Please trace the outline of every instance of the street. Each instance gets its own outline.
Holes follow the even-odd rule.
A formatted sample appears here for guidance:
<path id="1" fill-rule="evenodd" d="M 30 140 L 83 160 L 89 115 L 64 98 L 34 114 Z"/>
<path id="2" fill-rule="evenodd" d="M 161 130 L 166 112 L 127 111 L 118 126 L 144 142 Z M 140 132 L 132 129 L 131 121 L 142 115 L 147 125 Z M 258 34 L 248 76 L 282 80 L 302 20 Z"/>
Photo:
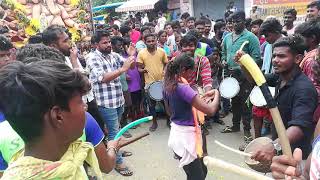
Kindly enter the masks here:
<path id="1" fill-rule="evenodd" d="M 167 142 L 169 134 L 169 129 L 166 125 L 166 120 L 160 119 L 158 130 L 150 134 L 150 135 L 124 148 L 124 150 L 131 151 L 133 156 L 125 158 L 125 161 L 130 168 L 134 171 L 134 175 L 130 177 L 123 177 L 114 171 L 104 177 L 108 179 L 120 180 L 124 179 L 143 180 L 183 180 L 187 178 L 182 168 L 178 168 L 178 160 L 173 159 L 173 154 L 167 146 Z M 227 134 L 220 133 L 220 130 L 225 127 L 215 123 L 207 138 L 208 144 L 208 150 L 209 156 L 215 157 L 230 163 L 249 169 L 244 162 L 244 157 L 224 149 L 214 143 L 214 140 L 218 140 L 228 146 L 238 149 L 239 145 L 243 142 L 243 132 Z M 216 169 L 214 170 L 208 170 L 207 180 L 229 180 L 233 179 L 240 180 L 244 180 L 249 179 L 232 173 L 224 171 L 220 169 Z M 150 123 L 146 123 L 136 129 L 130 130 L 131 135 L 140 134 L 148 131 Z M 227 125 L 231 125 L 231 114 L 224 119 Z"/>

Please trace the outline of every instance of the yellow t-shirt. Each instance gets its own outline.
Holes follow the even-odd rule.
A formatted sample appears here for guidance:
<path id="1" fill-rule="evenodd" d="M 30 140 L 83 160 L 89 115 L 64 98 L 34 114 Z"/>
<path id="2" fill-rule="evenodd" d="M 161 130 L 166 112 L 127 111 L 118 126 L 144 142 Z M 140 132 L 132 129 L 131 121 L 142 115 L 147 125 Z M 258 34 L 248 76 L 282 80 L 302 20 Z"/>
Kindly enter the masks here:
<path id="1" fill-rule="evenodd" d="M 154 54 L 150 54 L 146 47 L 145 49 L 142 49 L 138 54 L 138 58 L 137 62 L 143 64 L 148 72 L 149 73 L 145 73 L 145 83 L 148 84 L 149 84 L 155 81 L 162 80 L 163 80 L 164 73 L 164 69 L 165 63 L 166 65 L 168 61 L 167 56 L 164 50 L 158 47 Z"/>

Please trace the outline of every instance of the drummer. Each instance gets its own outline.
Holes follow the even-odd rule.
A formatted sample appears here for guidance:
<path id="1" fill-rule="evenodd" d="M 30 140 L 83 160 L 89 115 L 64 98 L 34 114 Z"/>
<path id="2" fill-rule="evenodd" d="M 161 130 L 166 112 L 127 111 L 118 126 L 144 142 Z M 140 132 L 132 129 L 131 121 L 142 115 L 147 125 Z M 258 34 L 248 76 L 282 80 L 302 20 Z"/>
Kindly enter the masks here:
<path id="1" fill-rule="evenodd" d="M 302 60 L 305 49 L 304 40 L 300 36 L 294 35 L 296 36 L 283 37 L 277 40 L 273 45 L 273 57 L 272 62 L 275 73 L 266 75 L 267 82 L 269 86 L 276 86 L 275 100 L 276 100 L 286 130 L 286 134 L 291 145 L 292 150 L 299 147 L 303 152 L 303 159 L 306 159 L 311 151 L 311 142 L 314 129 L 313 114 L 317 105 L 317 93 L 315 88 L 307 76 L 303 74 L 299 67 L 299 64 Z M 261 148 L 256 150 L 253 155 L 252 158 L 258 161 L 270 162 L 275 154 L 276 153 L 280 153 L 281 147 L 274 124 L 272 126 L 272 135 L 273 143 L 268 144 Z M 245 53 L 238 51 L 234 61 L 238 61 L 240 57 Z M 274 149 L 278 150 L 275 153 Z"/>
<path id="2" fill-rule="evenodd" d="M 253 139 L 250 132 L 251 127 L 250 125 L 251 117 L 251 113 L 249 107 L 245 103 L 253 87 L 245 78 L 239 66 L 234 61 L 234 57 L 236 52 L 245 41 L 249 41 L 249 44 L 246 45 L 243 50 L 251 56 L 256 62 L 260 62 L 261 58 L 260 49 L 260 44 L 258 38 L 252 33 L 245 29 L 245 11 L 237 11 L 231 15 L 234 27 L 234 32 L 230 33 L 224 38 L 222 48 L 222 61 L 226 62 L 229 74 L 238 80 L 240 84 L 240 91 L 238 95 L 232 99 L 232 109 L 233 115 L 232 119 L 233 125 L 230 127 L 228 126 L 221 132 L 224 133 L 240 132 L 240 122 L 242 117 L 244 128 L 244 137 L 245 145 Z M 245 146 L 242 145 L 238 148 L 243 151 Z"/>
<path id="3" fill-rule="evenodd" d="M 154 34 L 150 33 L 145 35 L 144 38 L 147 48 L 142 49 L 138 54 L 137 62 L 138 62 L 139 71 L 144 74 L 145 84 L 145 89 L 147 89 L 150 85 L 152 83 L 156 81 L 162 81 L 164 76 L 164 68 L 165 66 L 168 62 L 167 56 L 163 49 L 157 47 L 157 36 Z M 152 132 L 156 130 L 158 126 L 157 122 L 155 106 L 156 106 L 156 101 L 152 100 L 150 97 L 146 97 L 149 101 L 149 107 L 150 113 L 153 117 L 153 121 L 152 126 L 148 129 Z"/>

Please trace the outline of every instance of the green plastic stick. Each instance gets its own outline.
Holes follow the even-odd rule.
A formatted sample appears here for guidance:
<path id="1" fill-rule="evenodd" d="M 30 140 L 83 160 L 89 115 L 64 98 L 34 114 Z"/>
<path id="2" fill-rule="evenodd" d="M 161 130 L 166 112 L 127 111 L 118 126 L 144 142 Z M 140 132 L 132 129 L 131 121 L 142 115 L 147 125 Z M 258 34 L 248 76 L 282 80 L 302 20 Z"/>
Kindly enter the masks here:
<path id="1" fill-rule="evenodd" d="M 151 116 L 147 116 L 149 117 L 145 117 L 130 123 L 121 129 L 116 135 L 114 139 L 115 140 L 119 139 L 122 135 L 124 133 L 129 129 L 142 123 L 147 122 L 153 119 L 153 117 Z"/>

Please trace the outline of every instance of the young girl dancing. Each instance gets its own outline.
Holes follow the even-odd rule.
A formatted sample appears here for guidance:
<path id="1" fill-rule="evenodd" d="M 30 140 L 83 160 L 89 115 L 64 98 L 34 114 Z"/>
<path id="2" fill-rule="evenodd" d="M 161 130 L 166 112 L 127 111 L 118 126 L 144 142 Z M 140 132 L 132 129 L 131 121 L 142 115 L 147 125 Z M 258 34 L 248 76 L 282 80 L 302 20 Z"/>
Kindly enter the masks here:
<path id="1" fill-rule="evenodd" d="M 166 68 L 164 82 L 164 97 L 168 112 L 171 117 L 171 129 L 168 144 L 180 161 L 179 167 L 183 167 L 184 170 L 187 176 L 187 180 L 201 180 L 205 179 L 207 173 L 207 169 L 203 163 L 202 158 L 202 147 L 201 130 L 198 123 L 198 115 L 204 114 L 213 115 L 218 110 L 219 100 L 219 94 L 217 90 L 212 90 L 206 93 L 202 97 L 195 91 L 191 88 L 185 79 L 191 74 L 194 67 L 194 59 L 187 54 L 183 53 L 173 61 L 169 62 Z"/>

